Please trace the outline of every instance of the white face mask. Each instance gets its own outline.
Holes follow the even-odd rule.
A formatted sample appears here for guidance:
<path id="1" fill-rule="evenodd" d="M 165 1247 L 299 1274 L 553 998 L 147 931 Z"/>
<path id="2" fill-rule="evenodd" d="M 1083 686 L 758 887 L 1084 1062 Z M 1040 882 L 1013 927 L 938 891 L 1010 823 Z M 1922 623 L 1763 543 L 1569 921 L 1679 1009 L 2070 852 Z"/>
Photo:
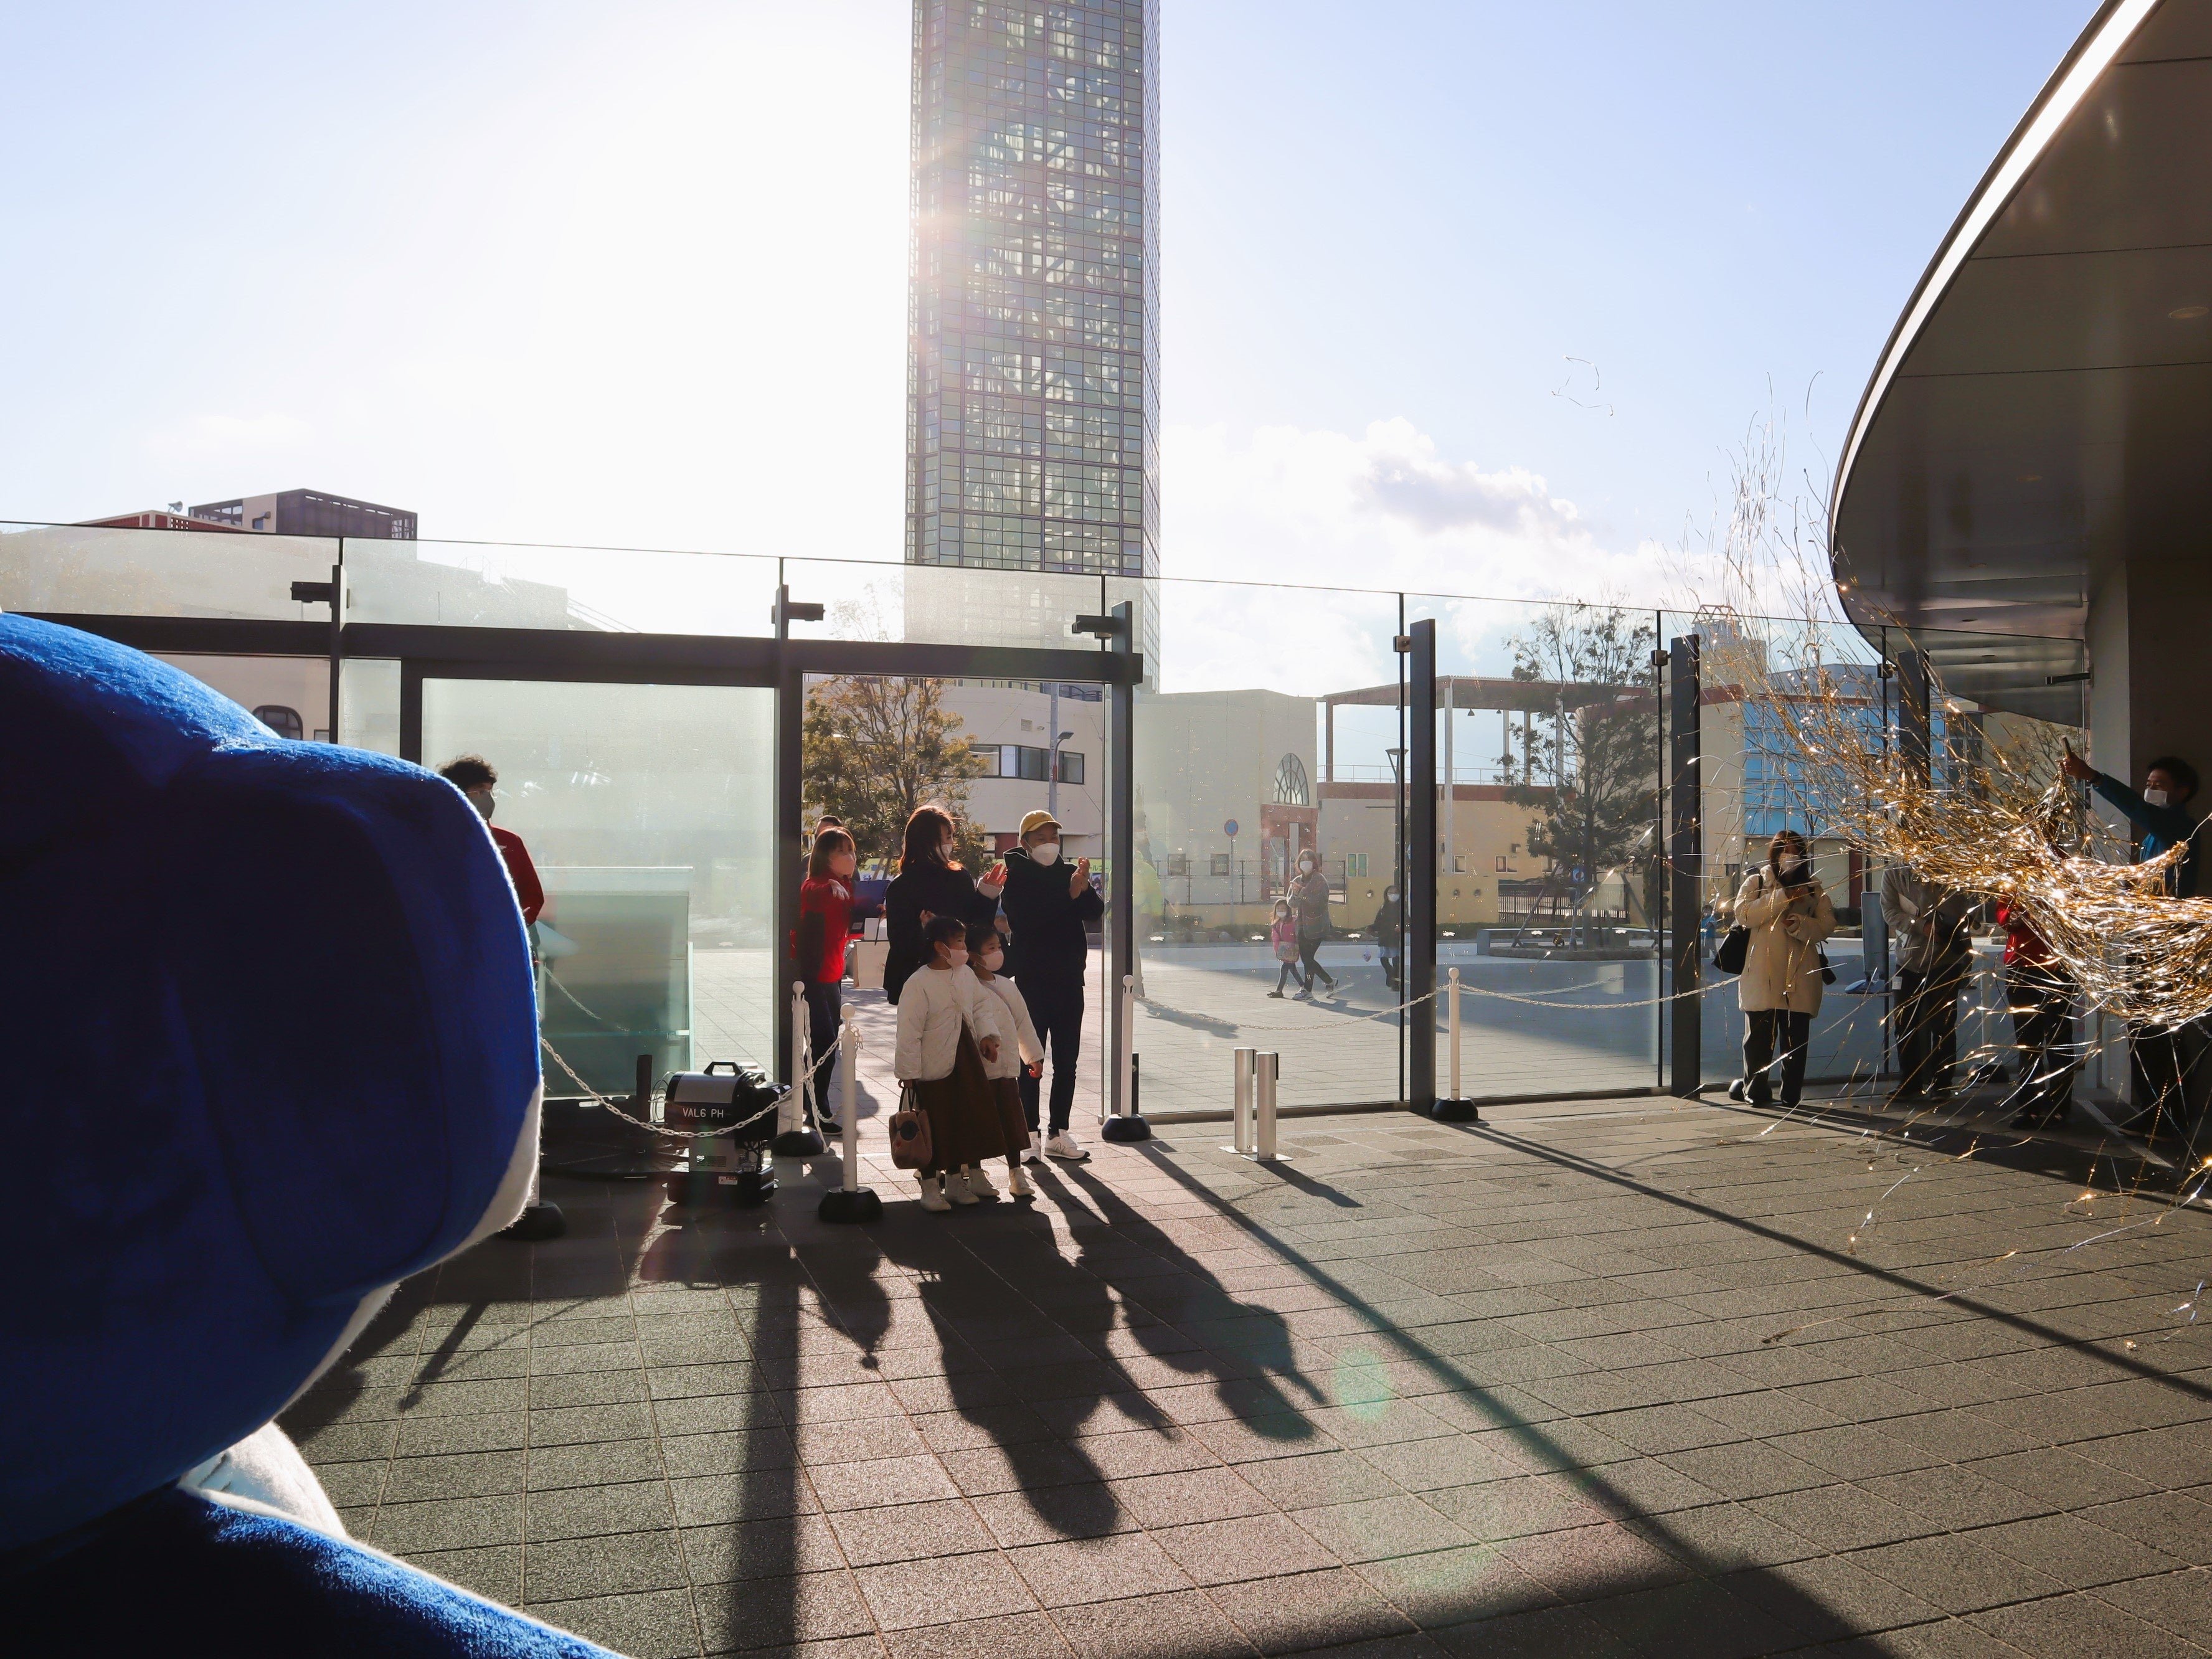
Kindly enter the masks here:
<path id="1" fill-rule="evenodd" d="M 2150 788 L 2143 791 L 2143 798 L 2146 803 L 2151 806 L 2162 808 L 2168 805 L 2170 797 L 2168 792 L 2162 789 Z"/>
<path id="2" fill-rule="evenodd" d="M 1050 866 L 1058 862 L 1061 852 L 1060 843 L 1056 841 L 1049 841 L 1035 844 L 1031 850 L 1031 856 L 1034 861 L 1043 866 Z"/>
<path id="3" fill-rule="evenodd" d="M 966 966 L 969 959 L 968 953 L 964 949 L 948 949 L 940 951 L 941 958 L 949 968 L 957 969 Z"/>
<path id="4" fill-rule="evenodd" d="M 986 952 L 977 959 L 977 964 L 985 973 L 995 975 L 1001 969 L 1004 958 L 1002 951 L 993 950 Z"/>
<path id="5" fill-rule="evenodd" d="M 1298 868 L 1302 873 L 1311 873 L 1316 867 L 1314 860 L 1310 858 L 1301 858 L 1298 864 Z"/>

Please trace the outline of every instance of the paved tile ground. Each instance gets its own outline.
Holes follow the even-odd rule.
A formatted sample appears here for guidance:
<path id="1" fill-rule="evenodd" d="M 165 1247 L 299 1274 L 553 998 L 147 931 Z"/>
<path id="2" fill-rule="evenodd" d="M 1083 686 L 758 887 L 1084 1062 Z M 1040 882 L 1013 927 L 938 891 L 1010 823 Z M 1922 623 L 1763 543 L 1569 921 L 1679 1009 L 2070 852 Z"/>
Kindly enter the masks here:
<path id="1" fill-rule="evenodd" d="M 1263 1169 L 1219 1151 L 1220 1130 L 1193 1124 L 1042 1177 L 1040 1200 L 927 1216 L 872 1163 L 886 1217 L 866 1231 L 817 1224 L 815 1173 L 796 1172 L 764 1210 L 668 1211 L 645 1188 L 567 1183 L 572 1237 L 535 1248 L 495 1241 L 404 1288 L 355 1352 L 286 1418 L 360 1535 L 430 1569 L 635 1655 L 1055 1656 L 1116 1659 L 1311 1651 L 1389 1655 L 2166 1655 L 2212 1649 L 2212 1353 L 2185 1304 L 2205 1273 L 2207 1217 L 2114 1194 L 2115 1167 L 2094 1148 L 1899 1138 L 1698 1105 L 1634 1100 L 1497 1113 L 1486 1127 L 1443 1127 L 1392 1113 L 1286 1122 L 1287 1164 Z"/>

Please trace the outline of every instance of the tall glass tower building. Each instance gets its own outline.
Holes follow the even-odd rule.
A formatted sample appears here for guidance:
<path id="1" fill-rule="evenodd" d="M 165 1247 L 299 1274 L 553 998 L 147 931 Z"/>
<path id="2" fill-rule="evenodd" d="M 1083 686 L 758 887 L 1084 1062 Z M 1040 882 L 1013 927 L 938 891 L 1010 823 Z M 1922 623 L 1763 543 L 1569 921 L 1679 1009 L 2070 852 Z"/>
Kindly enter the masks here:
<path id="1" fill-rule="evenodd" d="M 912 198 L 906 555 L 910 563 L 1115 575 L 1158 574 L 1158 0 L 915 0 L 913 32 Z"/>

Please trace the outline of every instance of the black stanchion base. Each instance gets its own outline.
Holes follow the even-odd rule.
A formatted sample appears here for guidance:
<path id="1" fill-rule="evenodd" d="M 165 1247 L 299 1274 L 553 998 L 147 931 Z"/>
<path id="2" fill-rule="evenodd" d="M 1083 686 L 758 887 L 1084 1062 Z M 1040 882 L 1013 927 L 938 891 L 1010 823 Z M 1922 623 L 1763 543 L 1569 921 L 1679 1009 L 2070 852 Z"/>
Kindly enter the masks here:
<path id="1" fill-rule="evenodd" d="M 848 1224 L 867 1224 L 880 1220 L 883 1212 L 881 1199 L 872 1189 L 860 1188 L 848 1192 L 840 1188 L 824 1194 L 817 1207 L 817 1218 L 825 1223 Z"/>
<path id="2" fill-rule="evenodd" d="M 1152 1132 L 1149 1124 L 1140 1115 L 1108 1116 L 1101 1130 L 1101 1138 L 1108 1142 L 1126 1143 L 1139 1142 L 1151 1139 Z"/>
<path id="3" fill-rule="evenodd" d="M 771 1150 L 776 1156 L 799 1158 L 819 1157 L 825 1150 L 825 1144 L 822 1137 L 811 1128 L 804 1127 L 779 1133 L 771 1144 Z"/>
<path id="4" fill-rule="evenodd" d="M 1477 1104 L 1473 1100 L 1440 1098 L 1434 1102 L 1431 1109 L 1431 1115 L 1435 1121 L 1447 1122 L 1480 1122 Z"/>
<path id="5" fill-rule="evenodd" d="M 546 1242 L 563 1237 L 567 1230 L 563 1213 L 556 1203 L 540 1202 L 526 1206 L 516 1221 L 499 1231 L 499 1237 L 520 1242 Z"/>

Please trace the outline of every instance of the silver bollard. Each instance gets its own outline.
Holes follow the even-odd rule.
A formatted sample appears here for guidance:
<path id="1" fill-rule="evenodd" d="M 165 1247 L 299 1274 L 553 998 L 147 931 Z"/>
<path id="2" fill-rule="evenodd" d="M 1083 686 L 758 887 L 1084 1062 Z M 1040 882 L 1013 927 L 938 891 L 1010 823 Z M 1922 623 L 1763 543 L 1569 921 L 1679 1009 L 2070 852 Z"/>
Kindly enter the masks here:
<path id="1" fill-rule="evenodd" d="M 1233 1051 L 1234 1075 L 1233 1151 L 1241 1155 L 1249 1156 L 1253 1150 L 1253 1103 L 1255 1048 L 1241 1046 Z"/>
<path id="2" fill-rule="evenodd" d="M 1275 1051 L 1261 1051 L 1255 1054 L 1256 1130 L 1253 1156 L 1260 1161 L 1277 1161 L 1277 1090 L 1280 1055 Z"/>

